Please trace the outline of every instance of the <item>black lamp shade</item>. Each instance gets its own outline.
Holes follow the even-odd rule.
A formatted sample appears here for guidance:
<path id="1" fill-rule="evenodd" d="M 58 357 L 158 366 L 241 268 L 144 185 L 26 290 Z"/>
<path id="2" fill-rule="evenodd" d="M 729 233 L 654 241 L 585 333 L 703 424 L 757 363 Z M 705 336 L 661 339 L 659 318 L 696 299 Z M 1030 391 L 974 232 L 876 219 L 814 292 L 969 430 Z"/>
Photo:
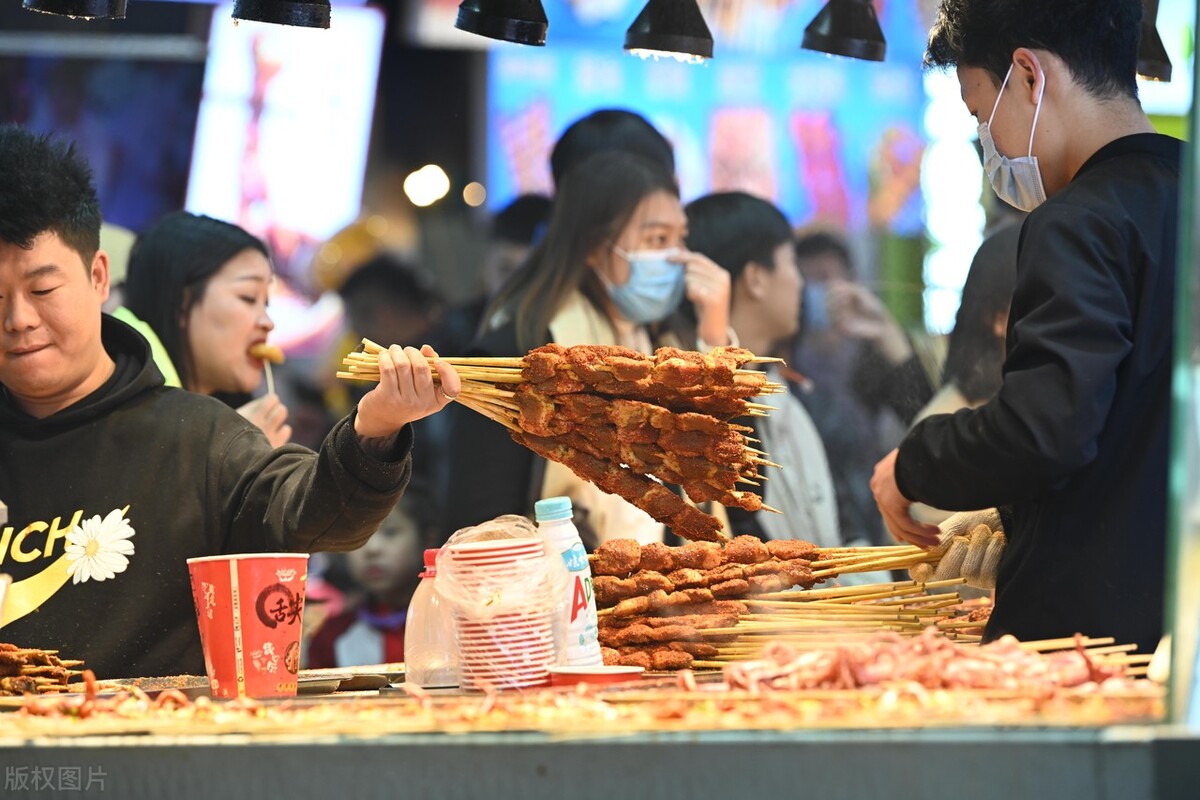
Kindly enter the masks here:
<path id="1" fill-rule="evenodd" d="M 886 42 L 879 24 L 874 4 L 869 0 L 830 0 L 806 28 L 801 44 L 802 48 L 837 55 L 872 61 L 883 61 L 886 53 Z"/>
<path id="2" fill-rule="evenodd" d="M 310 2 L 299 2 L 295 0 L 235 0 L 231 17 L 237 20 L 245 20 L 308 28 L 329 28 L 331 8 L 329 0 L 314 0 Z"/>
<path id="3" fill-rule="evenodd" d="M 702 58 L 711 58 L 713 53 L 713 37 L 695 0 L 649 0 L 627 31 L 624 46 L 626 50 L 639 50 L 690 55 Z"/>
<path id="4" fill-rule="evenodd" d="M 123 20 L 126 16 L 127 0 L 23 0 L 23 8 L 43 13 L 90 19 L 107 18 Z"/>
<path id="5" fill-rule="evenodd" d="M 548 29 L 548 21 L 540 0 L 463 0 L 459 7 L 455 28 L 494 39 L 535 46 L 544 46 Z"/>
<path id="6" fill-rule="evenodd" d="M 1156 26 L 1158 0 L 1143 0 L 1144 11 L 1138 51 L 1137 75 L 1151 80 L 1169 82 L 1172 75 L 1172 66 Z"/>

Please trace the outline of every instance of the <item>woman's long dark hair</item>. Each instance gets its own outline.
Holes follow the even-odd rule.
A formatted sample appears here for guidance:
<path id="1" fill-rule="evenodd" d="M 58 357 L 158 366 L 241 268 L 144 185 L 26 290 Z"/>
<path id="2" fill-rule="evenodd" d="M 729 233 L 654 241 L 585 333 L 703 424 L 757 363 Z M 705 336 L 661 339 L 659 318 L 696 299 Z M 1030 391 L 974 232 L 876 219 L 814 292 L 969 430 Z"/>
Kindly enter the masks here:
<path id="1" fill-rule="evenodd" d="M 568 173 L 558 191 L 545 237 L 493 300 L 483 318 L 483 331 L 508 319 L 514 320 L 518 348 L 525 350 L 545 344 L 550 322 L 572 292 L 579 290 L 598 309 L 604 310 L 605 288 L 586 261 L 597 248 L 614 241 L 629 221 L 640 203 L 655 192 L 664 191 L 678 197 L 678 188 L 673 176 L 658 164 L 640 156 L 618 151 L 607 151 L 588 157 Z"/>
<path id="2" fill-rule="evenodd" d="M 994 233 L 982 243 L 973 260 L 965 283 L 954 329 L 950 335 L 947 355 L 943 371 L 943 384 L 953 381 L 965 398 L 974 404 L 989 400 L 1000 388 L 1005 351 L 1004 339 L 995 335 L 995 319 L 1009 309 L 1016 282 L 1017 245 L 1021 226 L 1014 223 Z"/>
<path id="3" fill-rule="evenodd" d="M 238 226 L 213 218 L 176 211 L 163 217 L 139 237 L 130 253 L 125 291 L 125 305 L 152 328 L 161 341 L 179 374 L 183 388 L 191 388 L 195 363 L 182 326 L 190 311 L 204 296 L 209 280 L 231 259 L 246 250 L 255 250 L 269 259 L 269 252 L 262 241 Z"/>

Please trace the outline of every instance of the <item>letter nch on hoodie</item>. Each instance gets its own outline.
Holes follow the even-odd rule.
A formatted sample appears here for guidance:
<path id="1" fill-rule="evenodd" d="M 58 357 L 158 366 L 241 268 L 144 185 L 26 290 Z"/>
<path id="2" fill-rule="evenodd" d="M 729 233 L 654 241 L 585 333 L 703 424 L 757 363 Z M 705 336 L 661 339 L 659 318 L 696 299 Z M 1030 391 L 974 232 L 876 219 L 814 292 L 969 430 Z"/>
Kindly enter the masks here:
<path id="1" fill-rule="evenodd" d="M 63 659 L 83 659 L 99 678 L 204 673 L 204 666 L 186 562 L 187 558 L 228 553 L 344 551 L 358 547 L 373 533 L 403 491 L 410 476 L 411 427 L 401 430 L 390 460 L 382 461 L 362 451 L 350 415 L 337 423 L 317 453 L 295 444 L 272 449 L 262 432 L 216 399 L 165 386 L 144 339 L 123 322 L 104 316 L 102 339 L 117 368 L 105 385 L 76 404 L 41 420 L 18 409 L 5 391 L 0 398 L 0 496 L 8 505 L 8 522 L 0 526 L 0 571 L 13 577 L 0 625 L 0 641 L 59 651 Z"/>

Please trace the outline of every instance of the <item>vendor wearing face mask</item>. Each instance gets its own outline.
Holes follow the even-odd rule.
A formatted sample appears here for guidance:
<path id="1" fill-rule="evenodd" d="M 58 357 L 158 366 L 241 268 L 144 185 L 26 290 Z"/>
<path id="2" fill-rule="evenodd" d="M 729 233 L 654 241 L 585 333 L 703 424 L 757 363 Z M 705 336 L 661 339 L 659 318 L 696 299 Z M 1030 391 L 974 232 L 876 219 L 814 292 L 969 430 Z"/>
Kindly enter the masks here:
<path id="1" fill-rule="evenodd" d="M 705 256 L 685 250 L 687 223 L 673 176 L 657 163 L 619 150 L 595 154 L 571 169 L 560 185 L 546 236 L 485 312 L 482 332 L 473 349 L 475 355 L 514 356 L 551 342 L 566 345 L 619 345 L 649 353 L 661 345 L 703 349 L 728 344 L 730 282 L 728 274 Z M 531 513 L 536 500 L 550 496 L 571 496 L 579 521 L 594 534 L 593 543 L 616 537 L 633 537 L 645 542 L 662 540 L 663 526 L 619 497 L 606 494 L 575 476 L 567 467 L 541 459 L 512 441 L 503 427 L 475 413 L 458 409 L 453 422 L 450 474 L 460 490 L 461 502 L 449 504 L 444 534 L 507 513 Z M 685 298 L 693 305 L 697 322 L 689 323 L 677 312 Z"/>
<path id="2" fill-rule="evenodd" d="M 995 606 L 985 638 L 1011 633 L 1022 639 L 1098 634 L 1153 650 L 1163 630 L 1170 388 L 1181 143 L 1155 133 L 1137 99 L 1135 76 L 1142 6 L 1140 0 L 945 0 L 929 40 L 926 64 L 956 68 L 965 104 L 979 122 L 988 176 L 1001 198 L 1030 213 L 1021 233 L 1002 384 L 996 397 L 977 409 L 927 418 L 877 466 L 871 484 L 881 512 L 896 539 L 928 547 L 939 530 L 912 520 L 908 509 L 915 500 L 953 511 L 999 507 L 1008 542 L 997 576 Z"/>

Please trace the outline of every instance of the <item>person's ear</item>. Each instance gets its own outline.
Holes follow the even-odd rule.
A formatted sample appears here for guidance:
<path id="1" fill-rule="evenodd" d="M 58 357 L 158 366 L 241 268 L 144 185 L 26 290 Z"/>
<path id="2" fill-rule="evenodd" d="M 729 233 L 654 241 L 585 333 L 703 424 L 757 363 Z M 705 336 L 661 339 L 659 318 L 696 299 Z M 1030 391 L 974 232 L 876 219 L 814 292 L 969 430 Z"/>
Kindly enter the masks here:
<path id="1" fill-rule="evenodd" d="M 1009 88 L 1022 96 L 1030 103 L 1036 105 L 1038 98 L 1042 93 L 1042 89 L 1045 79 L 1045 73 L 1043 59 L 1033 49 L 1021 47 L 1014 51 L 1012 61 L 1012 75 L 1009 81 Z"/>
<path id="2" fill-rule="evenodd" d="M 102 303 L 108 299 L 110 292 L 110 274 L 108 254 L 103 250 L 98 249 L 94 256 L 90 269 L 90 276 L 93 287 L 95 288 Z"/>
<path id="3" fill-rule="evenodd" d="M 192 289 L 186 286 L 183 291 L 183 295 L 181 299 L 181 305 L 177 312 L 178 323 L 180 330 L 187 330 L 189 321 L 191 306 L 192 308 Z"/>
<path id="4" fill-rule="evenodd" d="M 611 282 L 613 277 L 610 260 L 611 256 L 611 249 L 607 245 L 601 244 L 588 253 L 585 263 L 588 268 L 595 272 L 598 276 Z"/>
<path id="5" fill-rule="evenodd" d="M 748 296 L 755 300 L 761 300 L 765 298 L 769 290 L 769 284 L 770 270 L 754 260 L 747 262 L 738 279 L 743 285 Z"/>

